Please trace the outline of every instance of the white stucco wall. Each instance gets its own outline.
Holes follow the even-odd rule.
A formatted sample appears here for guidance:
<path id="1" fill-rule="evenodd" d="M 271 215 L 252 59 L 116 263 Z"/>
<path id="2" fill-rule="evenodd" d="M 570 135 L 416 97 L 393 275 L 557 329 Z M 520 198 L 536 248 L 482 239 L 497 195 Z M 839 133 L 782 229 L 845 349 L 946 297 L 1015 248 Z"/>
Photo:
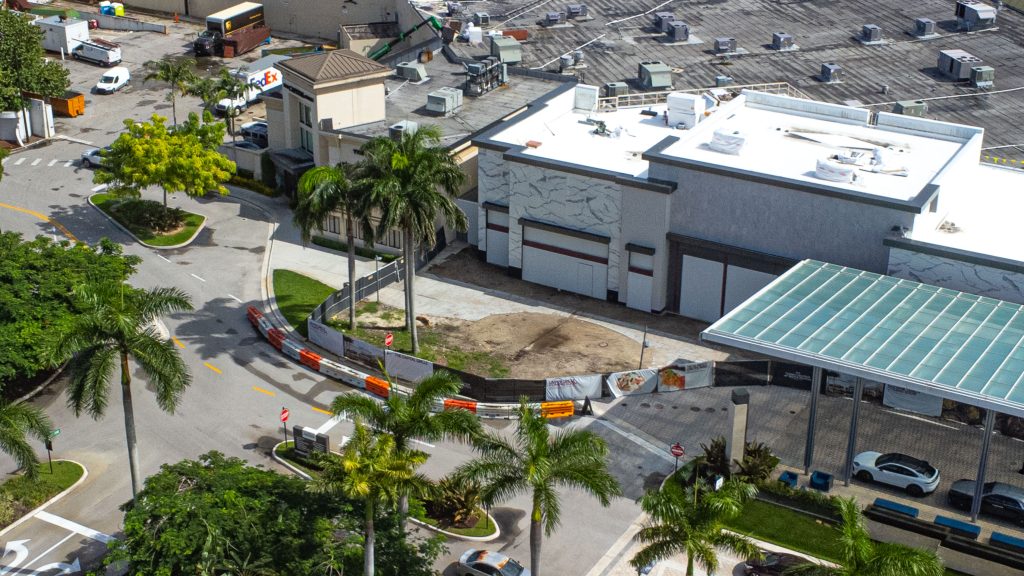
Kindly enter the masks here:
<path id="1" fill-rule="evenodd" d="M 668 265 L 668 245 L 666 233 L 669 228 L 671 195 L 637 188 L 623 187 L 621 234 L 621 246 L 631 243 L 656 249 L 653 258 L 653 278 L 651 300 L 651 310 L 659 310 L 665 308 L 667 286 L 666 277 Z M 628 255 L 624 251 L 619 272 L 620 289 L 619 302 L 627 302 Z"/>
<path id="2" fill-rule="evenodd" d="M 1017 303 L 1024 304 L 1024 274 L 940 256 L 922 253 L 890 246 L 888 274 L 897 277 Z"/>
<path id="3" fill-rule="evenodd" d="M 501 152 L 488 149 L 480 148 L 477 157 L 478 191 L 478 206 L 477 227 L 478 249 L 487 251 L 486 240 L 486 226 L 487 220 L 486 209 L 482 206 L 486 201 L 501 205 L 508 206 L 508 186 L 507 163 L 503 160 Z"/>

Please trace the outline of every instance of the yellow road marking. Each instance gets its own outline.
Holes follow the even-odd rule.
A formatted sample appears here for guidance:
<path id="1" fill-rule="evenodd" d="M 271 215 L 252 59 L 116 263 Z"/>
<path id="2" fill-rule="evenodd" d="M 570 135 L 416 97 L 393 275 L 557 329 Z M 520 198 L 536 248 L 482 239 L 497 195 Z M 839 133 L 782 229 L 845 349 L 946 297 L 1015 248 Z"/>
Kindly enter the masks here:
<path id="1" fill-rule="evenodd" d="M 312 409 L 313 410 L 320 413 L 327 415 L 333 416 L 333 413 L 329 411 L 325 410 L 319 408 L 314 406 Z"/>
<path id="2" fill-rule="evenodd" d="M 73 242 L 79 242 L 79 240 L 66 228 L 58 222 L 39 212 L 32 210 L 11 205 L 3 203 L 0 203 L 0 207 L 9 209 L 34 216 L 53 225 L 55 227 L 64 235 Z"/>
<path id="3" fill-rule="evenodd" d="M 267 395 L 269 396 L 273 396 L 277 395 L 274 392 L 270 391 L 264 389 L 259 387 L 253 386 L 253 390 Z"/>
<path id="4" fill-rule="evenodd" d="M 204 362 L 204 365 L 209 369 L 219 374 L 223 373 L 220 369 L 214 366 L 207 362 Z"/>
<path id="5" fill-rule="evenodd" d="M 180 340 L 175 337 L 172 336 L 171 338 L 174 343 L 179 347 L 183 349 L 185 348 L 185 346 Z"/>

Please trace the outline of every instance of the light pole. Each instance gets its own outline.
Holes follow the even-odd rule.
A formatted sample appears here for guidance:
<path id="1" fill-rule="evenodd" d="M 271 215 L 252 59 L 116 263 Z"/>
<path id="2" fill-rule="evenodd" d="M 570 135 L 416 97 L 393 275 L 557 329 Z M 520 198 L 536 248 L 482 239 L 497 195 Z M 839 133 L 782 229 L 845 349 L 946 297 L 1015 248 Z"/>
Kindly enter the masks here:
<path id="1" fill-rule="evenodd" d="M 647 339 L 647 332 L 648 328 L 645 324 L 642 342 L 641 352 L 638 370 L 643 368 L 643 361 L 645 349 L 651 346 Z"/>
<path id="2" fill-rule="evenodd" d="M 374 254 L 375 268 L 375 272 L 376 294 L 376 300 L 378 304 L 380 302 L 379 297 L 379 287 L 380 283 L 379 272 L 379 264 L 381 260 L 381 256 Z"/>

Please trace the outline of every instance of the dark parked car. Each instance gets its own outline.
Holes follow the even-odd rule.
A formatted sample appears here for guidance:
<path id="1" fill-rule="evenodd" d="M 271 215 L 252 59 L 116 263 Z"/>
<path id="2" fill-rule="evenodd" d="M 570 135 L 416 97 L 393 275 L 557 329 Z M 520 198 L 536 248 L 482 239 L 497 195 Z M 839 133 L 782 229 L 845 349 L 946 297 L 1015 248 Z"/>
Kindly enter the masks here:
<path id="1" fill-rule="evenodd" d="M 805 558 L 789 554 L 767 551 L 763 551 L 763 559 L 749 559 L 744 564 L 744 573 L 748 576 L 781 576 L 785 571 L 809 562 Z"/>
<path id="2" fill-rule="evenodd" d="M 1011 485 L 999 482 L 988 482 L 983 485 L 982 495 L 981 512 L 988 515 L 999 517 L 1024 525 L 1024 489 Z M 953 483 L 948 493 L 947 500 L 950 505 L 963 510 L 969 510 L 973 501 L 976 481 L 968 479 L 962 479 Z"/>

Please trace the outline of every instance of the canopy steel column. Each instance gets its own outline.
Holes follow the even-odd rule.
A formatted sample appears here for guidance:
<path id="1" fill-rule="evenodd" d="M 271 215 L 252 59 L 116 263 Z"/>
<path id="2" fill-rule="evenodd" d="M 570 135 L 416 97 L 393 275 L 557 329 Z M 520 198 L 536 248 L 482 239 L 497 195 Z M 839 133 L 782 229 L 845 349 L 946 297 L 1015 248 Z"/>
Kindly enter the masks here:
<path id="1" fill-rule="evenodd" d="M 806 439 L 804 463 L 804 475 L 808 474 L 813 463 L 814 439 L 818 398 L 820 392 L 823 373 L 823 369 L 819 367 L 813 367 L 811 386 L 810 409 L 809 413 Z"/>
<path id="2" fill-rule="evenodd" d="M 978 470 L 976 478 L 973 501 L 971 507 L 971 522 L 977 521 L 981 506 L 982 494 L 985 481 L 985 475 L 990 446 L 990 442 L 993 432 L 996 412 L 990 409 L 986 409 L 984 434 Z"/>
<path id="3" fill-rule="evenodd" d="M 853 462 L 855 455 L 855 447 L 860 407 L 863 390 L 863 380 L 858 377 L 855 381 L 853 399 L 854 403 L 850 426 L 846 457 L 846 462 L 844 472 L 844 485 L 849 486 L 852 474 Z"/>

